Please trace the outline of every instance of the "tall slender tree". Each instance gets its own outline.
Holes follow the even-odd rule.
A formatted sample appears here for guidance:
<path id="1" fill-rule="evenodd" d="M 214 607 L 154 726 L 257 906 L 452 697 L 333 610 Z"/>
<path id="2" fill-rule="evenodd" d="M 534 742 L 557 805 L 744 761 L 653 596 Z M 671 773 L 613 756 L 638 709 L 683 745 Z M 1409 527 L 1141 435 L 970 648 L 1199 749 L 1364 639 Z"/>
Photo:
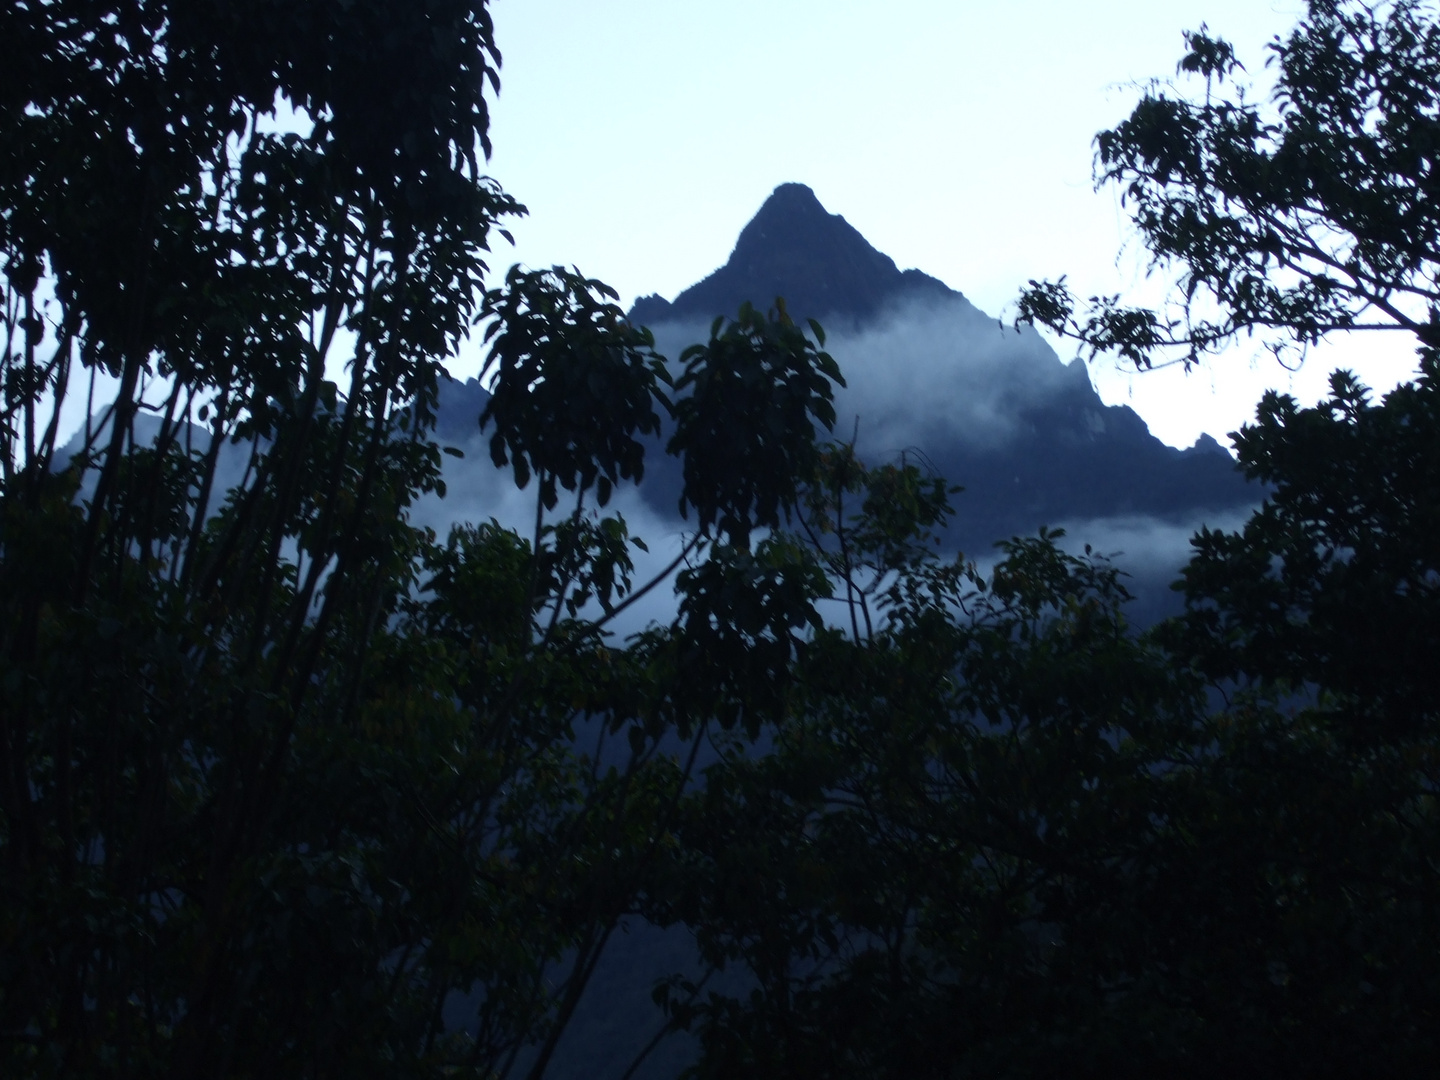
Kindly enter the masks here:
<path id="1" fill-rule="evenodd" d="M 657 751 L 678 722 L 694 745 L 711 712 L 672 707 L 695 664 L 683 628 L 616 646 L 606 627 L 639 593 L 624 519 L 601 512 L 616 484 L 640 479 L 642 443 L 672 404 L 666 366 L 601 285 L 568 271 L 516 272 L 497 290 L 482 288 L 490 242 L 521 207 L 482 172 L 500 56 L 484 0 L 19 2 L 0 10 L 0 486 L 0 1069 L 11 1076 L 541 1076 L 609 938 L 661 862 L 687 765 Z M 763 384 L 747 407 L 784 407 L 741 471 L 688 466 L 685 500 L 700 511 L 699 531 L 665 575 L 701 554 L 722 514 L 728 551 L 743 561 L 751 528 L 777 520 L 794 497 L 783 481 L 826 413 L 834 363 L 788 322 L 746 311 L 689 360 L 691 385 L 733 350 L 796 377 L 782 399 Z M 445 493 L 434 420 L 446 359 L 478 320 L 490 324 L 495 394 L 484 416 L 495 457 L 536 493 L 535 529 L 524 537 L 490 522 L 437 537 L 408 521 L 415 498 Z M 683 408 L 676 451 L 700 445 L 690 431 L 736 419 L 737 402 L 713 398 Z M 718 621 L 756 592 L 744 581 L 711 605 Z M 576 746 L 582 721 L 599 744 Z"/>

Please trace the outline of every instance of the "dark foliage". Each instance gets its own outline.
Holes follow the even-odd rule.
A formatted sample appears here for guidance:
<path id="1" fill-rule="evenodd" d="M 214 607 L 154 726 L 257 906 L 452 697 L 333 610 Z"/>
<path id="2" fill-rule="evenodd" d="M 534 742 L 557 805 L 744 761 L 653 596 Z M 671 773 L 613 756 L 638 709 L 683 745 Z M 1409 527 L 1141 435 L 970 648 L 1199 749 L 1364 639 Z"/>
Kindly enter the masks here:
<path id="1" fill-rule="evenodd" d="M 1128 626 L 1123 575 L 1101 557 L 1065 555 L 1050 533 L 1007 541 L 991 573 L 934 554 L 955 491 L 908 460 L 866 467 L 851 445 L 820 445 L 840 377 L 818 327 L 744 304 L 670 370 L 601 284 L 569 271 L 512 272 L 500 290 L 480 289 L 489 238 L 519 206 L 479 172 L 498 57 L 483 3 L 378 0 L 260 5 L 13 3 L 1 13 L 0 266 L 5 347 L 0 363 L 0 1066 L 7 1076 L 543 1076 L 613 937 L 638 919 L 693 935 L 701 966 L 655 983 L 668 1030 L 699 1037 L 694 1076 L 1420 1076 L 1440 1065 L 1440 738 L 1435 707 L 1437 364 L 1432 322 L 1394 299 L 1433 289 L 1427 179 L 1436 32 L 1419 6 L 1322 3 L 1278 51 L 1282 124 L 1256 128 L 1245 103 L 1147 101 L 1100 146 L 1158 256 L 1182 261 L 1229 315 L 1178 336 L 1114 305 L 1074 323 L 1062 290 L 1039 288 L 1023 311 L 1064 324 L 1095 348 L 1207 347 L 1252 325 L 1309 337 L 1377 308 L 1421 340 L 1424 376 L 1374 406 L 1347 375 L 1316 410 L 1272 396 L 1237 440 L 1243 467 L 1275 492 L 1241 533 L 1202 532 L 1183 582 L 1187 614 L 1143 636 Z M 482 408 L 494 463 L 536 483 L 533 532 L 463 523 L 442 539 L 409 523 L 415 499 L 444 489 L 435 413 L 443 359 L 477 319 L 488 320 L 495 393 Z M 627 523 L 590 506 L 645 474 L 644 448 L 667 424 L 697 529 L 656 577 L 638 582 Z M 616 615 L 673 574 L 677 618 L 619 643 L 608 631 Z M 1182 67 L 1215 82 L 1236 70 L 1223 42 L 1197 34 Z"/>

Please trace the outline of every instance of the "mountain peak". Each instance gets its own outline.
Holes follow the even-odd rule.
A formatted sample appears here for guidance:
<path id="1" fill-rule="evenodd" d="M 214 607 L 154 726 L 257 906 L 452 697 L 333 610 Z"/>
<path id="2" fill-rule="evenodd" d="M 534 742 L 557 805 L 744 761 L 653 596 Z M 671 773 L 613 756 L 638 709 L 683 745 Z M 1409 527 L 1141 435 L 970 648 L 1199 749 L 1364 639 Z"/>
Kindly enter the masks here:
<path id="1" fill-rule="evenodd" d="M 781 295 L 796 318 L 812 317 L 855 324 L 869 320 L 899 294 L 957 295 L 938 280 L 915 271 L 900 271 L 892 259 L 875 249 L 843 216 L 828 212 L 808 185 L 790 182 L 777 187 L 742 231 L 726 264 L 669 303 L 657 296 L 640 298 L 630 314 L 638 322 L 709 320 L 718 315 L 733 315 L 744 300 L 766 309 Z"/>
<path id="2" fill-rule="evenodd" d="M 841 215 L 828 212 L 810 187 L 799 183 L 779 184 L 740 234 L 727 266 L 738 262 L 754 265 L 773 261 L 776 256 L 802 249 L 814 250 L 827 249 L 833 254 L 840 252 L 869 264 L 872 271 L 889 277 L 898 271 L 893 260 L 879 252 Z"/>
<path id="3" fill-rule="evenodd" d="M 757 218 L 769 212 L 809 214 L 816 217 L 845 219 L 839 215 L 828 214 L 811 187 L 805 184 L 791 181 L 779 184 L 768 197 L 757 214 Z"/>

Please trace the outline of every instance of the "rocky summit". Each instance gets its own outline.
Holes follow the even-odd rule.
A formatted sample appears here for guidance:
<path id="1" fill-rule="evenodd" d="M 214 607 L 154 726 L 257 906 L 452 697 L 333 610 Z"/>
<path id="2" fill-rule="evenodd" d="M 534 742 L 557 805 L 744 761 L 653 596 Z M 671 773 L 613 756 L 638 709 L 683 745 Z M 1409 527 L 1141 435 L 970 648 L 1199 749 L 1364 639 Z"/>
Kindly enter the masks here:
<path id="1" fill-rule="evenodd" d="M 784 296 L 791 315 L 853 324 L 871 320 L 900 298 L 958 296 L 944 283 L 917 270 L 900 270 L 891 258 L 878 251 L 841 215 L 829 213 L 808 186 L 795 182 L 779 185 L 742 231 L 726 264 L 669 302 L 656 294 L 640 298 L 631 310 L 632 319 L 645 324 L 675 321 L 710 320 L 719 315 L 733 315 L 747 299 L 758 307 L 770 307 L 777 296 Z"/>

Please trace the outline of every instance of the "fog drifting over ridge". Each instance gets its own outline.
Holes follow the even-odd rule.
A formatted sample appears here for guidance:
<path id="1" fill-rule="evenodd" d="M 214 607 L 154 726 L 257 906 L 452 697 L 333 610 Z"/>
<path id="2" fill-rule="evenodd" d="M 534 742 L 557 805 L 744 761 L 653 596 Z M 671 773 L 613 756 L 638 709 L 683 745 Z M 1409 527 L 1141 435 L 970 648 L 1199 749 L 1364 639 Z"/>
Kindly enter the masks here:
<path id="1" fill-rule="evenodd" d="M 1179 599 L 1168 589 L 1189 557 L 1190 539 L 1202 522 L 1213 528 L 1234 529 L 1241 527 L 1249 509 L 1240 507 L 1177 519 L 1174 515 L 1124 514 L 1055 519 L 1044 523 L 1065 530 L 1059 546 L 1079 556 L 1088 543 L 1098 555 L 1111 557 L 1137 599 L 1131 618 L 1142 625 L 1178 609 Z M 493 520 L 528 540 L 534 535 L 536 484 L 518 489 L 509 468 L 495 468 L 488 454 L 488 435 L 476 427 L 466 438 L 443 440 L 458 444 L 465 458 L 443 457 L 442 468 L 448 494 L 443 498 L 434 493 L 419 496 L 407 511 L 411 525 L 433 529 L 441 543 L 454 525 L 478 525 Z M 672 500 L 655 498 L 647 490 L 658 470 L 660 447 L 649 447 L 647 480 L 640 485 L 618 483 L 611 502 L 601 513 L 623 515 L 631 535 L 644 539 L 650 551 L 632 549 L 634 586 L 642 586 L 671 563 L 693 531 L 693 521 L 682 520 Z M 617 617 L 608 627 L 618 641 L 654 623 L 668 624 L 677 613 L 672 581 L 659 585 Z M 926 435 L 944 431 L 936 426 L 939 408 L 907 427 L 899 410 L 888 413 L 885 425 L 861 423 L 862 442 L 879 429 L 896 442 L 888 449 L 877 439 L 872 461 L 890 460 L 898 447 L 926 448 Z M 218 510 L 226 489 L 241 479 L 250 447 L 230 444 L 222 449 L 210 511 Z M 993 543 L 1009 537 L 995 534 L 979 544 L 964 544 L 965 553 L 988 578 L 1000 556 Z M 854 336 L 856 347 L 906 340 L 907 332 L 883 327 Z M 821 614 L 832 625 L 843 628 L 849 624 L 839 604 L 822 603 Z M 139 443 L 152 442 L 159 424 L 149 416 L 137 419 Z M 574 508 L 573 495 L 544 516 L 549 523 L 565 518 Z M 937 559 L 952 560 L 960 548 L 951 538 L 935 550 Z M 967 513 L 966 493 L 951 497 L 959 518 Z M 208 445 L 208 432 L 195 431 L 197 446 Z M 600 607 L 592 602 L 585 614 L 600 617 Z M 852 384 L 849 395 L 864 394 L 864 387 Z M 1053 394 L 1053 386 L 1039 386 L 1039 394 Z M 929 331 L 921 329 L 913 335 L 924 342 Z M 992 385 L 1008 392 L 1009 386 L 1001 379 Z M 993 425 L 979 429 L 991 434 L 1003 428 Z M 86 497 L 93 476 L 78 495 Z M 878 399 L 888 407 L 899 398 Z M 1007 400 L 998 390 L 994 400 Z M 1019 535 L 1035 535 L 1032 528 Z"/>
<path id="2" fill-rule="evenodd" d="M 901 457 L 966 489 L 951 498 L 955 513 L 937 554 L 943 559 L 961 551 L 985 566 L 994 564 L 996 541 L 1035 534 L 1041 526 L 1066 528 L 1065 548 L 1117 552 L 1120 568 L 1147 582 L 1168 583 L 1186 560 L 1190 535 L 1204 522 L 1237 522 L 1263 493 L 1236 480 L 1232 460 L 1208 440 L 1184 452 L 1160 443 L 1132 409 L 1103 403 L 1083 362 L 1065 363 L 1035 330 L 1006 327 L 943 282 L 916 269 L 902 270 L 839 214 L 828 211 L 805 184 L 780 184 L 741 232 L 726 263 L 670 300 L 652 295 L 636 301 L 629 318 L 650 324 L 658 349 L 676 371 L 685 348 L 708 341 L 714 314 L 733 316 L 745 298 L 767 307 L 783 294 L 797 319 L 816 312 L 826 331 L 824 346 L 835 358 L 848 384 L 835 393 L 836 426 L 820 439 L 854 440 L 862 460 L 873 467 Z M 478 380 L 443 383 L 435 439 L 466 451 L 464 459 L 441 458 L 447 496 L 421 495 L 406 512 L 412 524 L 433 529 L 441 542 L 454 524 L 496 521 L 529 541 L 535 530 L 535 488 L 518 490 L 509 469 L 495 469 L 477 419 L 489 398 Z M 694 529 L 679 513 L 682 465 L 664 452 L 664 438 L 646 438 L 646 475 L 642 485 L 620 483 L 605 514 L 623 513 L 632 536 L 643 537 L 651 552 L 632 549 L 637 585 L 671 563 Z M 662 584 L 614 625 L 622 634 L 674 616 L 673 589 Z M 244 450 L 228 445 L 221 454 L 221 484 L 243 476 Z M 545 517 L 555 523 L 574 509 L 573 495 Z"/>
<path id="3" fill-rule="evenodd" d="M 895 460 L 900 454 L 966 489 L 952 497 L 955 514 L 938 553 L 946 559 L 961 549 L 987 573 L 1000 556 L 993 545 L 1012 536 L 1033 536 L 1041 525 L 1065 530 L 1060 547 L 1080 556 L 1088 543 L 1097 555 L 1111 555 L 1138 598 L 1133 617 L 1144 623 L 1176 610 L 1181 600 L 1169 588 L 1190 556 L 1190 539 L 1200 527 L 1237 528 L 1264 493 L 1242 482 L 1225 450 L 1206 437 L 1185 452 L 1159 442 L 1130 408 L 1106 405 L 1094 389 L 1086 366 L 1076 359 L 1066 364 L 1036 331 L 1004 326 L 957 293 L 929 294 L 894 296 L 871 318 L 822 317 L 826 348 L 835 358 L 848 385 L 835 391 L 836 425 L 828 437 L 844 443 L 854 437 L 860 457 L 871 466 Z M 673 364 L 686 347 L 709 340 L 711 320 L 693 319 L 652 322 L 657 350 Z M 650 488 L 651 503 L 663 518 L 668 508 Z"/>
<path id="4" fill-rule="evenodd" d="M 976 448 L 999 450 L 1025 434 L 1022 413 L 1089 387 L 1089 376 L 1081 363 L 1064 364 L 1034 329 L 1005 327 L 958 295 L 941 300 L 929 297 L 899 299 L 866 325 L 846 327 L 843 320 L 821 321 L 827 351 L 835 358 L 847 385 L 835 389 L 836 422 L 833 437 L 847 442 L 858 420 L 858 446 L 862 453 L 885 456 L 941 438 L 959 441 Z M 709 340 L 710 322 L 664 322 L 653 326 L 657 351 L 674 362 L 686 346 Z"/>

